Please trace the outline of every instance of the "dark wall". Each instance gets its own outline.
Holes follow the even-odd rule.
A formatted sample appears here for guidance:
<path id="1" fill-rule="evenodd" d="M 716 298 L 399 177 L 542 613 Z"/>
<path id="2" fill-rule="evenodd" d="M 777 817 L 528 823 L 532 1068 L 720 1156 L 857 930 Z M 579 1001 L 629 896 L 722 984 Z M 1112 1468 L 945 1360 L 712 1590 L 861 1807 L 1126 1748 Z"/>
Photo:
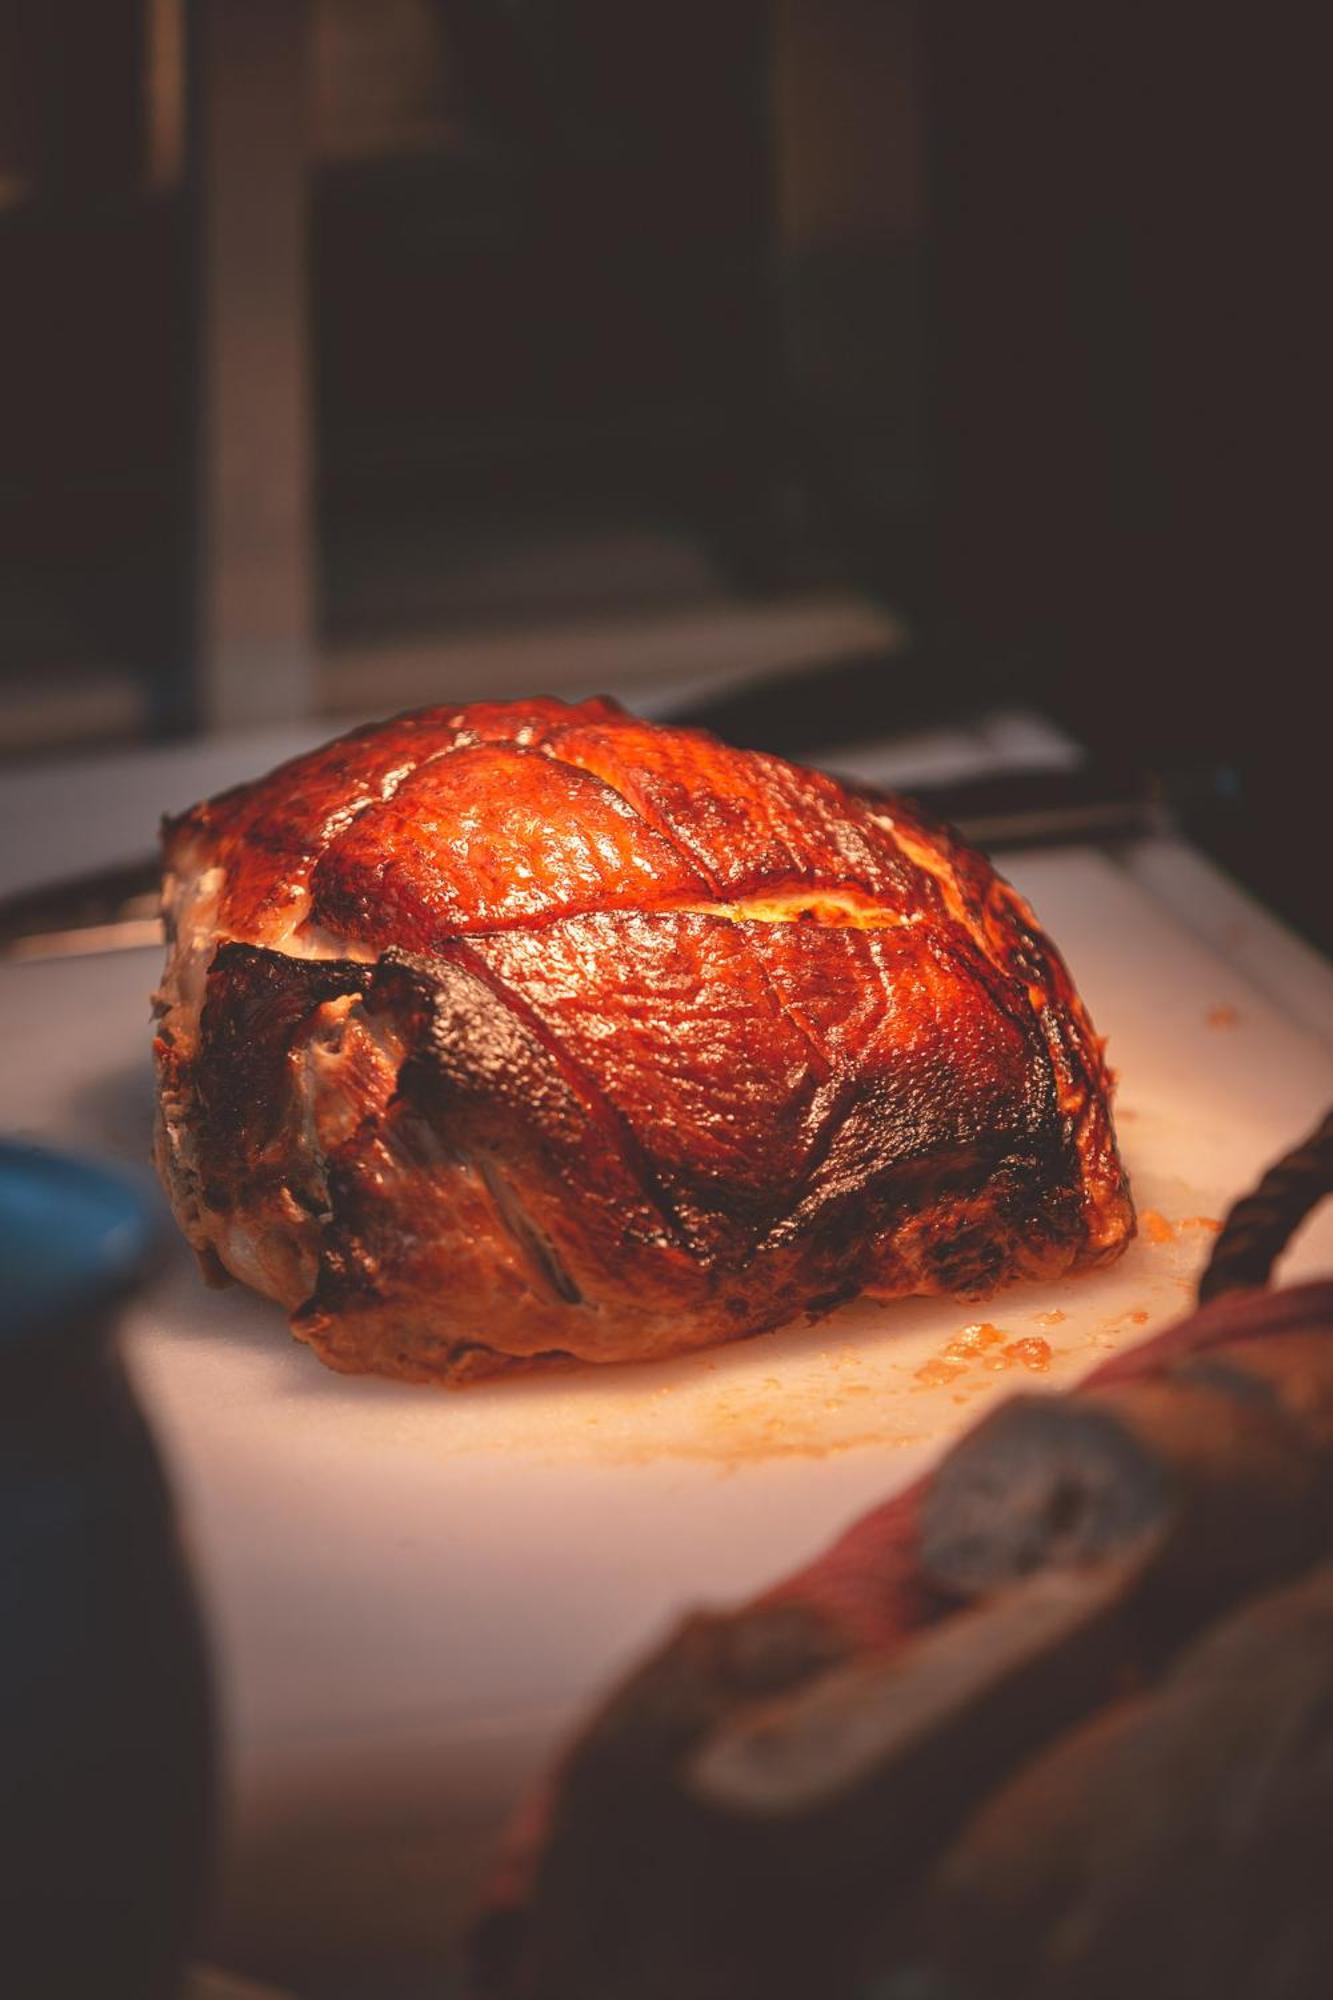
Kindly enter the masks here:
<path id="1" fill-rule="evenodd" d="M 1326 732 L 1313 719 L 1328 682 L 1318 498 L 1323 473 L 1314 415 L 1324 402 L 1316 309 L 1326 233 L 1313 30 L 1278 12 L 1184 6 L 1087 9 L 1034 0 L 987 9 L 947 0 L 925 11 L 933 294 L 932 351 L 938 514 L 936 605 L 979 657 L 1025 673 L 1094 743 L 1146 751 L 1170 765 L 1226 761 L 1239 780 L 1244 810 L 1204 811 L 1198 829 L 1301 924 L 1327 934 L 1333 902 L 1323 877 Z"/>

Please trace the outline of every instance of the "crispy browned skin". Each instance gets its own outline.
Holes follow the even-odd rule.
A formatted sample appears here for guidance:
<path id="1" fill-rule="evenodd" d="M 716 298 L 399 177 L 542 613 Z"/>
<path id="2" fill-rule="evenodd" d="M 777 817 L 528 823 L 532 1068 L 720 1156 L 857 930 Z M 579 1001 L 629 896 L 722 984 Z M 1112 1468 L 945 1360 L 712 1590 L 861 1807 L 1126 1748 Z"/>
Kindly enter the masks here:
<path id="1" fill-rule="evenodd" d="M 160 1000 L 158 1163 L 184 1230 L 203 1256 L 287 1305 L 296 1331 L 338 1369 L 453 1380 L 544 1357 L 614 1360 L 663 1354 L 756 1332 L 862 1292 L 983 1294 L 1016 1275 L 1053 1275 L 1115 1256 L 1133 1231 L 1132 1208 L 1113 1139 L 1102 1050 L 1059 957 L 988 862 L 896 800 L 855 796 L 824 775 L 625 715 L 614 703 L 538 701 L 420 712 L 345 738 L 167 823 L 164 836 L 171 951 Z"/>

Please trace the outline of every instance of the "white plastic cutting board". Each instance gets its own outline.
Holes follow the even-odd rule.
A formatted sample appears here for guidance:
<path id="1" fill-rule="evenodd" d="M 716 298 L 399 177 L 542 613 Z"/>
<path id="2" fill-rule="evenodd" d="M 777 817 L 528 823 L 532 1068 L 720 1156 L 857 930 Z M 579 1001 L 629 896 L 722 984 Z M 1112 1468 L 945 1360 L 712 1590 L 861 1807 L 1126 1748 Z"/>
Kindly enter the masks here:
<path id="1" fill-rule="evenodd" d="M 183 1254 L 129 1317 L 128 1349 L 174 1474 L 218 1650 L 233 1789 L 231 1927 L 261 1960 L 285 1923 L 348 1968 L 379 1925 L 406 1927 L 406 1960 L 445 1952 L 494 1829 L 574 1715 L 687 1606 L 743 1596 L 813 1554 L 843 1524 L 906 1480 L 990 1399 L 1014 1387 L 1071 1382 L 1106 1350 L 1146 1335 L 1182 1311 L 1225 1205 L 1333 1099 L 1333 1054 L 1102 856 L 1085 850 L 1012 860 L 1007 867 L 1067 955 L 1120 1074 L 1117 1123 L 1146 1231 L 1117 1266 L 1095 1277 L 1007 1291 L 981 1308 L 934 1301 L 846 1308 L 831 1319 L 674 1364 L 584 1372 L 445 1393 L 334 1376 L 288 1337 L 278 1310 L 240 1291 L 208 1292 Z M 0 968 L 5 1126 L 102 1151 L 143 1157 L 150 1129 L 147 1004 L 156 958 L 139 953 Z M 1333 1268 L 1333 1213 L 1311 1223 L 1286 1263 L 1290 1275 Z M 987 1366 L 1021 1338 L 1050 1344 L 1048 1372 Z M 943 1350 L 978 1321 L 1002 1334 L 958 1367 Z"/>

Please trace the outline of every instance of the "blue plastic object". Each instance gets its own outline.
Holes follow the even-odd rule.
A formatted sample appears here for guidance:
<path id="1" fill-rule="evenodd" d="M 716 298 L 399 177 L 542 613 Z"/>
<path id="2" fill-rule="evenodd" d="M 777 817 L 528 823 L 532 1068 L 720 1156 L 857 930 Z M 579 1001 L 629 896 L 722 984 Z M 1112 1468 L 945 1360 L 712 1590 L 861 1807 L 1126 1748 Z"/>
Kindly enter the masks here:
<path id="1" fill-rule="evenodd" d="M 119 1171 L 22 1144 L 0 1141 L 0 1991 L 6 1996 L 122 1995 L 135 2000 L 178 2000 L 211 1863 L 215 1790 L 212 1705 L 206 1649 L 162 1466 L 115 1341 L 118 1307 L 145 1271 L 159 1236 L 152 1191 Z"/>
<path id="2" fill-rule="evenodd" d="M 79 1158 L 14 1141 L 0 1141 L 0 1350 L 29 1345 L 46 1332 L 80 1322 L 95 1324 L 145 1272 L 157 1234 L 157 1216 L 151 1198 L 126 1175 Z"/>

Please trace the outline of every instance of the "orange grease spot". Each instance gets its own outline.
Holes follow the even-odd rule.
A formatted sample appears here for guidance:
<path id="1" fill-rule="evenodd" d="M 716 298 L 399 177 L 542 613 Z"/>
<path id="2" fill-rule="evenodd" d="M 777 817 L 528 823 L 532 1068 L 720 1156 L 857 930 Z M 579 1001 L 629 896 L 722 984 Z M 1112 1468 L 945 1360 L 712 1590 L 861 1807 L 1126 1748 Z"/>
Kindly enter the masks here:
<path id="1" fill-rule="evenodd" d="M 1052 1350 L 1049 1342 L 1039 1336 L 1027 1336 L 1011 1342 L 1003 1351 L 1013 1365 L 1020 1365 L 1031 1372 L 1042 1373 L 1049 1371 L 1052 1358 Z"/>
<path id="2" fill-rule="evenodd" d="M 1051 1365 L 1052 1352 L 1049 1342 L 1040 1336 L 1028 1336 L 1009 1342 L 1000 1352 L 987 1355 L 984 1365 L 990 1370 L 1001 1372 L 1020 1366 L 1032 1372 L 1046 1372 Z"/>
<path id="3" fill-rule="evenodd" d="M 967 1364 L 965 1360 L 940 1356 L 927 1361 L 914 1371 L 914 1379 L 924 1388 L 945 1386 L 955 1380 L 965 1369 Z"/>
<path id="4" fill-rule="evenodd" d="M 1220 1003 L 1212 1006 L 1208 1009 L 1205 1018 L 1208 1026 L 1215 1030 L 1226 1030 L 1234 1028 L 1239 1024 L 1241 1017 L 1238 1010 L 1230 1004 Z"/>
<path id="5" fill-rule="evenodd" d="M 939 1354 L 914 1371 L 915 1380 L 923 1389 L 949 1386 L 977 1362 L 988 1372 L 1004 1372 L 1019 1366 L 1034 1372 L 1047 1372 L 1053 1358 L 1050 1343 L 1041 1336 L 1029 1336 L 1008 1340 L 1002 1330 L 989 1322 L 979 1322 L 964 1328 Z M 1066 1316 L 1058 1312 L 1039 1316 L 1046 1324 L 1062 1321 Z M 952 1398 L 955 1402 L 968 1399 L 960 1394 Z"/>
<path id="6" fill-rule="evenodd" d="M 990 1322 L 971 1324 L 965 1328 L 947 1344 L 943 1351 L 944 1356 L 951 1359 L 970 1360 L 987 1348 L 997 1345 L 1004 1339 L 1004 1333 Z"/>
<path id="7" fill-rule="evenodd" d="M 1042 1326 L 1051 1327 L 1065 1323 L 1067 1316 L 1065 1312 L 1059 1309 L 1055 1309 L 1050 1311 L 1036 1314 L 1032 1316 L 1035 1323 Z"/>
<path id="8" fill-rule="evenodd" d="M 1174 1241 L 1175 1232 L 1172 1224 L 1159 1212 L 1149 1208 L 1140 1214 L 1139 1221 L 1142 1233 L 1148 1242 L 1159 1245 Z"/>
<path id="9" fill-rule="evenodd" d="M 1200 1215 L 1181 1219 L 1178 1225 L 1179 1229 L 1198 1229 L 1214 1234 L 1220 1233 L 1223 1225 L 1217 1218 Z"/>

